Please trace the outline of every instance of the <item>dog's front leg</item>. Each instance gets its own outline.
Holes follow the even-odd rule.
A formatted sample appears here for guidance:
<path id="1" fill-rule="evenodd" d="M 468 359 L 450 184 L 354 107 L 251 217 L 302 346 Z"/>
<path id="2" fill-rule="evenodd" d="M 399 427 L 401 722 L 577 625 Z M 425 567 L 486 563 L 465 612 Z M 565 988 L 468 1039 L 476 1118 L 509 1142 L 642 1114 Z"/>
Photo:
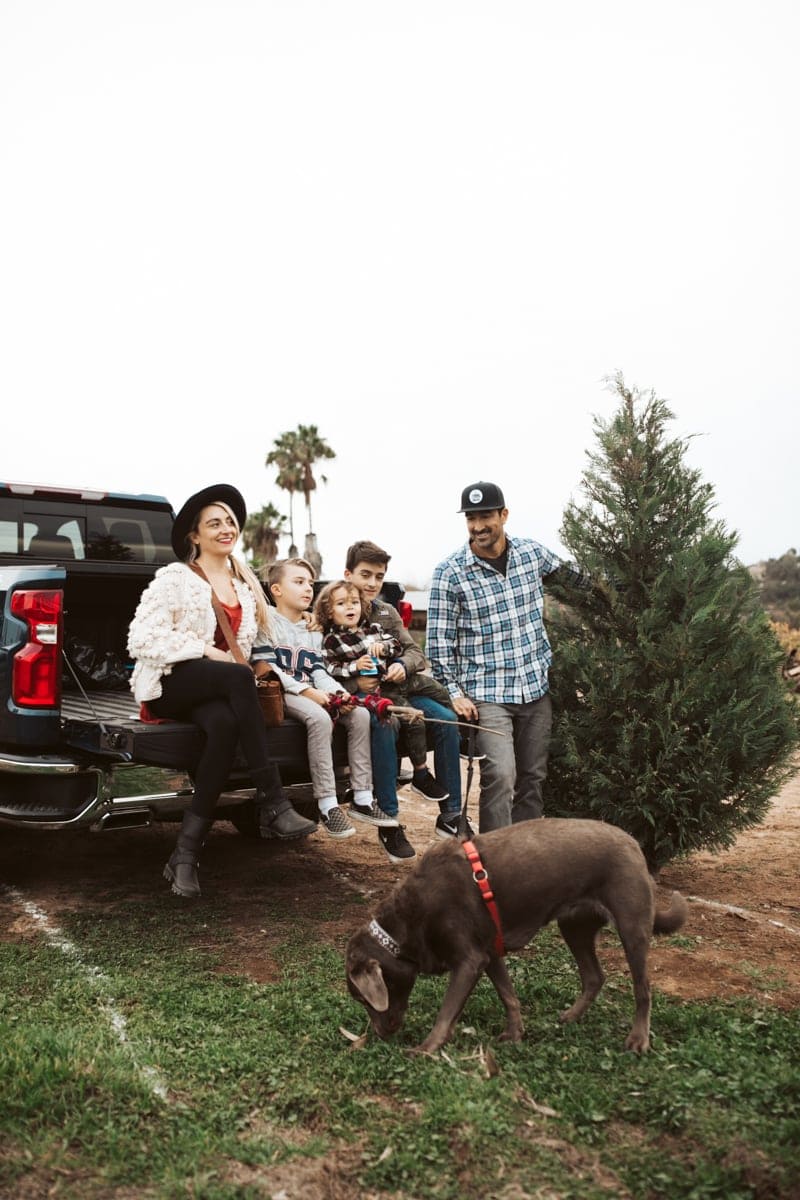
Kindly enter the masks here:
<path id="1" fill-rule="evenodd" d="M 421 1044 L 413 1049 L 412 1054 L 432 1054 L 447 1042 L 468 998 L 487 964 L 483 957 L 477 960 L 470 957 L 455 968 L 451 973 L 444 999 L 431 1032 Z"/>
<path id="2" fill-rule="evenodd" d="M 501 1041 L 519 1042 L 523 1035 L 523 1027 L 521 1017 L 521 1007 L 511 979 L 508 973 L 504 959 L 497 957 L 492 957 L 486 967 L 486 973 L 493 984 L 506 1012 L 506 1028 L 500 1036 Z"/>

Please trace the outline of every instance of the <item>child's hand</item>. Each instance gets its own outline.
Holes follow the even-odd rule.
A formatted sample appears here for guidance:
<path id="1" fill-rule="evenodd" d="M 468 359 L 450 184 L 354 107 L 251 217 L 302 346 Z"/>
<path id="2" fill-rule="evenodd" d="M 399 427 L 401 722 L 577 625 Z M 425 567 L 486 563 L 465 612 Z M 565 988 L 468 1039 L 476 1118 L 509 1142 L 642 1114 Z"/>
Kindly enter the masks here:
<path id="1" fill-rule="evenodd" d="M 386 657 L 386 645 L 380 641 L 374 641 L 368 645 L 369 653 L 373 656 L 382 657 Z"/>
<path id="2" fill-rule="evenodd" d="M 373 657 L 369 654 L 364 654 L 356 662 L 356 666 L 359 671 L 372 671 L 374 668 Z"/>

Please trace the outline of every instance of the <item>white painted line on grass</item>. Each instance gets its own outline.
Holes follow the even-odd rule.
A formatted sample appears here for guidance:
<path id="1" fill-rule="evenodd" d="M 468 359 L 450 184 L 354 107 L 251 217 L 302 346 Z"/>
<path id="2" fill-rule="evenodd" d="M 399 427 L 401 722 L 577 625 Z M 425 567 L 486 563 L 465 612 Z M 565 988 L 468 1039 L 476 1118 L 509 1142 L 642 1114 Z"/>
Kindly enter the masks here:
<path id="1" fill-rule="evenodd" d="M 800 930 L 775 919 L 753 911 L 732 905 L 691 895 L 686 898 L 691 902 L 732 914 L 746 920 L 751 920 L 761 924 L 768 924 L 785 931 L 796 936 L 800 936 Z"/>
<path id="2" fill-rule="evenodd" d="M 78 949 L 50 920 L 47 914 L 16 889 L 0 883 L 0 889 L 34 922 L 49 944 L 59 950 L 78 965 L 86 979 L 94 985 L 101 994 L 101 1005 L 120 1044 L 128 1053 L 137 1071 L 153 1094 L 164 1101 L 169 1099 L 168 1089 L 155 1068 L 138 1063 L 128 1036 L 126 1019 L 114 1005 L 107 993 L 112 990 L 111 980 L 100 970 L 84 961 Z"/>

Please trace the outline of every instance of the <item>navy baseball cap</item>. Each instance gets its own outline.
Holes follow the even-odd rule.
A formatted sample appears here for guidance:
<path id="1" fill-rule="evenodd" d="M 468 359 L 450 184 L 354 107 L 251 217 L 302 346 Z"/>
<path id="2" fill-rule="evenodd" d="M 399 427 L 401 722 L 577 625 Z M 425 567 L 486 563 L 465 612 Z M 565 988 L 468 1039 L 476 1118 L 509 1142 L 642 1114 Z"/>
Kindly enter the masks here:
<path id="1" fill-rule="evenodd" d="M 501 510 L 506 507 L 503 493 L 499 486 L 491 482 L 480 481 L 465 488 L 462 493 L 459 512 Z"/>

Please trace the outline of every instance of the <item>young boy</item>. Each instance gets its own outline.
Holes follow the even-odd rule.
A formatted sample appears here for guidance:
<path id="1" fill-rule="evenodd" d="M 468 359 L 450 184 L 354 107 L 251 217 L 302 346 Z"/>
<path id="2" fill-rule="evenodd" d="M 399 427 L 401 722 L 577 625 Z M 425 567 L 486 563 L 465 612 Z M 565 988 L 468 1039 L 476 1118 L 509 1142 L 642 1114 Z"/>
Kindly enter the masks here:
<path id="1" fill-rule="evenodd" d="M 326 671 L 321 652 L 321 634 L 309 629 L 306 615 L 313 600 L 314 571 L 308 562 L 298 557 L 273 564 L 269 571 L 268 588 L 276 607 L 269 614 L 269 628 L 260 632 L 251 657 L 253 661 L 267 661 L 275 671 L 284 689 L 286 715 L 302 722 L 306 728 L 314 797 L 319 808 L 321 825 L 332 838 L 347 838 L 356 832 L 346 813 L 337 801 L 331 743 L 333 723 L 327 709 L 330 696 L 343 693 L 343 689 Z M 339 717 L 346 729 L 351 782 L 354 795 L 352 811 L 360 819 L 382 828 L 397 827 L 396 819 L 382 811 L 372 797 L 371 732 L 370 714 L 364 709 L 343 707 Z"/>
<path id="2" fill-rule="evenodd" d="M 400 642 L 402 655 L 388 666 L 385 682 L 405 684 L 411 706 L 420 709 L 426 717 L 433 718 L 432 724 L 436 778 L 435 783 L 443 794 L 440 798 L 430 794 L 417 774 L 411 789 L 431 799 L 438 799 L 440 811 L 435 824 L 435 832 L 440 838 L 457 837 L 461 803 L 460 741 L 456 715 L 449 703 L 449 697 L 445 689 L 427 673 L 427 660 L 404 626 L 396 608 L 379 598 L 391 556 L 372 541 L 357 541 L 347 551 L 344 577 L 356 585 L 366 605 L 368 621 L 375 622 Z M 398 832 L 391 830 L 379 836 L 389 854 L 390 846 L 402 833 L 401 825 Z M 416 771 L 421 765 L 412 763 Z"/>

